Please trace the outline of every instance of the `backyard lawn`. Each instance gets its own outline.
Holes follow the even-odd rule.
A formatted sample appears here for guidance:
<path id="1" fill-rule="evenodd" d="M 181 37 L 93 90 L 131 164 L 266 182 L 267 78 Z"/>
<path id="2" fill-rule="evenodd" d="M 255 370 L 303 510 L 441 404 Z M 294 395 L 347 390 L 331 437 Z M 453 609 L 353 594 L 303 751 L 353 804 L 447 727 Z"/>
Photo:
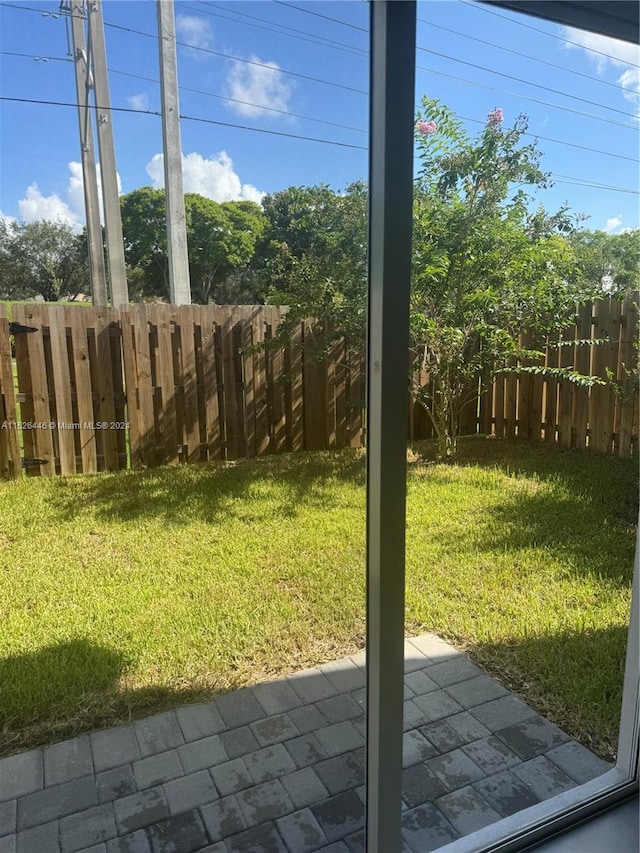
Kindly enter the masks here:
<path id="1" fill-rule="evenodd" d="M 364 454 L 356 451 L 288 455 L 226 464 L 205 464 L 113 474 L 0 482 L 0 755 L 113 724 L 350 653 L 363 646 L 365 619 Z M 434 631 L 468 652 L 475 661 L 605 759 L 615 755 L 637 515 L 637 460 L 584 454 L 543 446 L 473 437 L 462 442 L 459 465 L 447 466 L 431 462 L 432 445 L 422 445 L 409 463 L 406 602 L 406 632 Z"/>

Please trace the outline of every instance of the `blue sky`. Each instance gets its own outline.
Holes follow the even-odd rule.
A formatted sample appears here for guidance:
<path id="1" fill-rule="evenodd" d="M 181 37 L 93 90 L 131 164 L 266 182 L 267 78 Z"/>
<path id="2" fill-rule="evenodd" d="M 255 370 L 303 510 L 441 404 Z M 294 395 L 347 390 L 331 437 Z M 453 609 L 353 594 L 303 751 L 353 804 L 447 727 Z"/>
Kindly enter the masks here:
<path id="1" fill-rule="evenodd" d="M 362 0 L 277 3 L 271 0 L 210 3 L 191 0 L 176 3 L 180 94 L 181 122 L 185 188 L 221 201 L 237 198 L 255 199 L 288 186 L 325 182 L 337 189 L 367 174 L 368 7 Z M 521 113 L 528 113 L 531 133 L 539 136 L 543 168 L 558 176 L 554 187 L 539 196 L 550 211 L 567 202 L 574 211 L 588 215 L 585 227 L 617 231 L 638 226 L 638 135 L 640 60 L 637 47 L 506 12 L 479 7 L 465 0 L 431 0 L 419 3 L 416 104 L 424 92 L 445 102 L 476 131 L 494 106 L 503 108 L 507 126 Z M 26 219 L 62 217 L 79 226 L 83 220 L 77 112 L 70 107 L 0 100 L 0 209 L 4 216 Z M 103 0 L 112 105 L 131 111 L 113 113 L 117 160 L 122 192 L 162 182 L 160 117 L 152 114 L 160 110 L 155 0 Z M 73 64 L 67 60 L 66 23 L 55 2 L 0 1 L 0 93 L 1 97 L 75 103 Z M 313 137 L 339 145 L 292 137 Z M 605 189 L 583 184 L 598 184 L 625 190 Z"/>

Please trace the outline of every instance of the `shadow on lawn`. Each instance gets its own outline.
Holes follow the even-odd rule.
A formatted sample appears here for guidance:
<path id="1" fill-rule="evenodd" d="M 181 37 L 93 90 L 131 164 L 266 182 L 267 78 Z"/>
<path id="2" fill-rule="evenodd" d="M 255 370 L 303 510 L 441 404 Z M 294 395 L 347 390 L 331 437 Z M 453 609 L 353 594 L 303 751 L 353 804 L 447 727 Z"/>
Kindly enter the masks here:
<path id="1" fill-rule="evenodd" d="M 615 761 L 622 697 L 628 626 L 615 625 L 595 630 L 566 630 L 547 635 L 516 640 L 473 643 L 467 649 L 469 655 L 505 686 L 577 740 L 609 762 Z"/>
<path id="2" fill-rule="evenodd" d="M 334 483 L 350 483 L 364 487 L 364 456 L 357 451 L 339 453 L 290 454 L 243 460 L 231 464 L 207 463 L 157 468 L 139 472 L 124 472 L 109 476 L 78 477 L 71 480 L 56 477 L 51 488 L 50 505 L 62 520 L 73 520 L 87 507 L 103 519 L 129 522 L 136 519 L 164 517 L 172 524 L 189 524 L 195 519 L 215 524 L 219 519 L 237 518 L 241 520 L 266 521 L 271 517 L 295 519 L 302 507 L 311 507 L 329 510 L 339 502 L 335 492 Z M 265 506 L 257 508 L 262 499 Z"/>
<path id="3" fill-rule="evenodd" d="M 481 523 L 475 526 L 472 538 L 472 549 L 489 552 L 513 553 L 532 548 L 544 549 L 567 560 L 567 571 L 578 571 L 581 575 L 591 574 L 621 587 L 628 587 L 631 582 L 638 511 L 638 474 L 637 459 L 591 454 L 538 444 L 475 437 L 461 443 L 459 466 L 478 467 L 502 473 L 514 478 L 526 478 L 532 481 L 532 488 L 514 492 L 483 509 Z M 429 468 L 428 481 L 449 482 L 448 469 Z M 431 529 L 429 536 L 446 546 L 450 541 L 450 532 Z"/>
<path id="4" fill-rule="evenodd" d="M 497 470 L 511 477 L 525 477 L 560 484 L 577 501 L 580 496 L 587 497 L 593 506 L 601 509 L 602 513 L 624 524 L 636 526 L 638 519 L 639 500 L 638 483 L 638 455 L 621 457 L 610 454 L 600 454 L 564 448 L 560 446 L 517 439 L 500 439 L 481 436 L 466 436 L 460 440 L 457 465 L 463 467 L 475 466 L 491 470 Z M 434 462 L 436 445 L 432 442 L 419 442 L 414 445 L 424 461 Z"/>
<path id="5" fill-rule="evenodd" d="M 115 649 L 101 646 L 83 638 L 46 647 L 34 653 L 11 656 L 0 660 L 0 756 L 72 737 L 80 733 L 132 721 L 159 711 L 211 697 L 211 689 L 176 688 L 159 685 L 145 688 L 129 689 L 120 681 L 128 666 L 127 657 Z"/>

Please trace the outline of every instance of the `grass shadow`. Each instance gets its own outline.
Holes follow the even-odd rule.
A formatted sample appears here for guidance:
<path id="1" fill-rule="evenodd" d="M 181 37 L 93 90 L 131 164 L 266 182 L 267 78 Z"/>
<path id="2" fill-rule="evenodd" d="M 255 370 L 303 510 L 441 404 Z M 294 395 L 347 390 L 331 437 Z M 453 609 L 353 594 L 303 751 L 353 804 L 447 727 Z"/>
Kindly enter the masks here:
<path id="1" fill-rule="evenodd" d="M 364 457 L 360 451 L 344 451 L 340 453 L 289 454 L 242 460 L 232 463 L 200 463 L 88 477 L 57 478 L 51 483 L 50 506 L 60 519 L 67 521 L 77 517 L 89 506 L 103 520 L 129 522 L 145 518 L 166 518 L 172 525 L 191 524 L 195 519 L 214 524 L 220 519 L 246 519 L 246 500 L 259 499 L 266 486 L 271 488 L 261 516 L 254 514 L 255 504 L 252 508 L 252 521 L 266 521 L 273 516 L 295 519 L 301 506 L 329 509 L 336 503 L 335 483 L 351 483 L 364 487 Z"/>
<path id="2" fill-rule="evenodd" d="M 616 757 L 628 631 L 627 626 L 615 625 L 603 629 L 569 630 L 505 642 L 490 641 L 471 644 L 467 649 L 470 656 L 494 677 L 570 735 L 607 761 L 614 762 Z"/>

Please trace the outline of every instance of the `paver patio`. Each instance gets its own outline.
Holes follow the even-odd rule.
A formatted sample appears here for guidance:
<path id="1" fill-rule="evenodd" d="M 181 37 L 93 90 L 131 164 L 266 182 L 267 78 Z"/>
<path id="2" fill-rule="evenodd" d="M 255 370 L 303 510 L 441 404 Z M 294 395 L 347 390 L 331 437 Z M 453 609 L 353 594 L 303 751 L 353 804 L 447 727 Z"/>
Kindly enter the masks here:
<path id="1" fill-rule="evenodd" d="M 0 853 L 272 853 L 352 853 L 363 850 L 365 657 L 363 653 L 277 680 L 225 694 L 206 704 L 188 706 L 118 727 L 0 760 Z M 425 853 L 528 806 L 583 783 L 610 767 L 481 671 L 468 658 L 434 635 L 421 635 L 405 643 L 405 714 L 403 796 L 403 840 L 408 853 Z"/>

